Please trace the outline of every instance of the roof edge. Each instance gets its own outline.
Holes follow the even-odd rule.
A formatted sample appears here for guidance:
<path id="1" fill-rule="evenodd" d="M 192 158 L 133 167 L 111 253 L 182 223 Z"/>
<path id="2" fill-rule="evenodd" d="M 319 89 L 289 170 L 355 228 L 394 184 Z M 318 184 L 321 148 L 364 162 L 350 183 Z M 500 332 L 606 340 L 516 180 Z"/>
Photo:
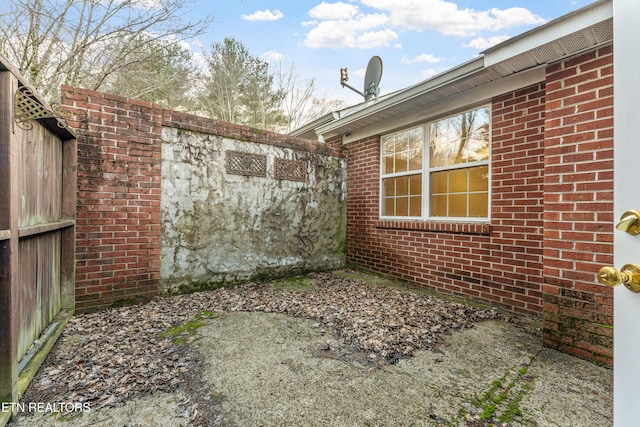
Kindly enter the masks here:
<path id="1" fill-rule="evenodd" d="M 599 0 L 582 8 L 557 18 L 549 22 L 507 40 L 480 53 L 485 57 L 485 65 L 489 67 L 518 55 L 532 50 L 538 47 L 604 21 L 613 17 L 613 0 Z"/>
<path id="2" fill-rule="evenodd" d="M 407 88 L 385 99 L 379 101 L 369 107 L 347 116 L 341 119 L 319 126 L 315 129 L 317 134 L 325 134 L 330 132 L 337 127 L 341 127 L 351 122 L 356 121 L 373 114 L 381 110 L 389 108 L 418 96 L 423 93 L 437 88 L 468 76 L 485 68 L 484 63 L 484 59 L 481 55 L 453 68 L 452 68 L 429 79 Z"/>

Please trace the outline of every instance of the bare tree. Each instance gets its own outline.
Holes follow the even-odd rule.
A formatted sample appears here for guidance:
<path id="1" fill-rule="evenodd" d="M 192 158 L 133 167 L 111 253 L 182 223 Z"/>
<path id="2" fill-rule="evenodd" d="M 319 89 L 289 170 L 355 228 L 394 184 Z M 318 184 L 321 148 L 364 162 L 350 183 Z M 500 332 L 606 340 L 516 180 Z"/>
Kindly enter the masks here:
<path id="1" fill-rule="evenodd" d="M 163 41 L 153 41 L 135 53 L 142 58 L 154 58 L 154 60 L 141 60 L 133 67 L 116 70 L 105 79 L 102 90 L 131 98 L 160 104 L 168 108 L 176 110 L 192 111 L 194 107 L 193 90 L 194 76 L 199 72 L 193 63 L 191 50 L 179 44 Z"/>
<path id="2" fill-rule="evenodd" d="M 276 83 L 280 90 L 284 95 L 281 106 L 285 119 L 285 126 L 281 131 L 288 133 L 317 118 L 329 112 L 340 109 L 344 104 L 342 100 L 326 98 L 318 95 L 318 88 L 314 77 L 307 79 L 302 79 L 296 67 L 295 63 L 291 63 L 288 67 L 284 67 L 280 61 L 277 65 L 275 74 L 276 78 Z"/>
<path id="3" fill-rule="evenodd" d="M 133 69 L 147 63 L 160 61 L 167 51 L 147 48 L 154 43 L 178 43 L 201 34 L 211 22 L 211 17 L 200 18 L 194 21 L 187 20 L 184 14 L 189 0 L 13 0 L 0 8 L 0 48 L 28 80 L 48 99 L 55 98 L 61 83 L 82 86 L 95 90 L 100 89 L 113 74 Z"/>

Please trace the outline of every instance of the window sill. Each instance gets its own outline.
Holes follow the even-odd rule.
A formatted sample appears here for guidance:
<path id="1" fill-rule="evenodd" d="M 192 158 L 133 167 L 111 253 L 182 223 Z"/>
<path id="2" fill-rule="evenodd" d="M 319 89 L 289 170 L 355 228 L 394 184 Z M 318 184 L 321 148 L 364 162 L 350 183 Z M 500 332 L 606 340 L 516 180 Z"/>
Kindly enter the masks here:
<path id="1" fill-rule="evenodd" d="M 491 235 L 491 227 L 490 223 L 484 222 L 479 222 L 475 223 L 471 222 L 463 223 L 458 222 L 440 221 L 392 220 L 378 220 L 376 224 L 376 228 L 381 229 L 388 229 L 411 230 L 421 231 L 440 232 L 462 234 L 487 235 Z"/>

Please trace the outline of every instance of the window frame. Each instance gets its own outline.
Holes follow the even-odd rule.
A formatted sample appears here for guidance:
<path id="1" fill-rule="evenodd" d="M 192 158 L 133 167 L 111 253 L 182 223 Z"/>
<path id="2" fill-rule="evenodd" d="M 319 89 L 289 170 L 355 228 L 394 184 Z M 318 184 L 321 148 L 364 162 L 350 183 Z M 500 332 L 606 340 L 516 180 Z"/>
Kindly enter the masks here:
<path id="1" fill-rule="evenodd" d="M 379 207 L 379 220 L 385 220 L 447 222 L 489 222 L 491 218 L 492 172 L 492 114 L 491 103 L 484 102 L 479 104 L 442 115 L 416 125 L 406 127 L 381 135 L 380 140 Z M 458 116 L 462 114 L 484 108 L 488 111 L 488 131 L 489 139 L 487 159 L 478 161 L 450 165 L 430 167 L 430 149 L 429 145 L 431 124 Z M 469 217 L 431 216 L 431 174 L 435 172 L 462 169 L 469 169 L 481 166 L 487 166 L 488 179 L 487 200 L 487 217 Z M 420 127 L 422 128 L 422 166 L 420 170 L 416 170 L 390 173 L 382 173 L 385 169 L 384 142 L 385 137 Z M 420 216 L 397 216 L 383 215 L 385 198 L 384 189 L 384 179 L 414 175 L 422 174 L 422 200 Z"/>

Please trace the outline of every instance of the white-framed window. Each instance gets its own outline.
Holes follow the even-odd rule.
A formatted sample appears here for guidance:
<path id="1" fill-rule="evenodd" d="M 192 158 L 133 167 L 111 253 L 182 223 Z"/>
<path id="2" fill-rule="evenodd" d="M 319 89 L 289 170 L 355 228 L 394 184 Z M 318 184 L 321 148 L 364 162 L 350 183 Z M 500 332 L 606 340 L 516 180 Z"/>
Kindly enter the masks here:
<path id="1" fill-rule="evenodd" d="M 490 160 L 490 110 L 487 105 L 381 137 L 381 216 L 388 218 L 437 219 L 461 218 L 470 219 L 485 219 L 489 218 Z"/>

